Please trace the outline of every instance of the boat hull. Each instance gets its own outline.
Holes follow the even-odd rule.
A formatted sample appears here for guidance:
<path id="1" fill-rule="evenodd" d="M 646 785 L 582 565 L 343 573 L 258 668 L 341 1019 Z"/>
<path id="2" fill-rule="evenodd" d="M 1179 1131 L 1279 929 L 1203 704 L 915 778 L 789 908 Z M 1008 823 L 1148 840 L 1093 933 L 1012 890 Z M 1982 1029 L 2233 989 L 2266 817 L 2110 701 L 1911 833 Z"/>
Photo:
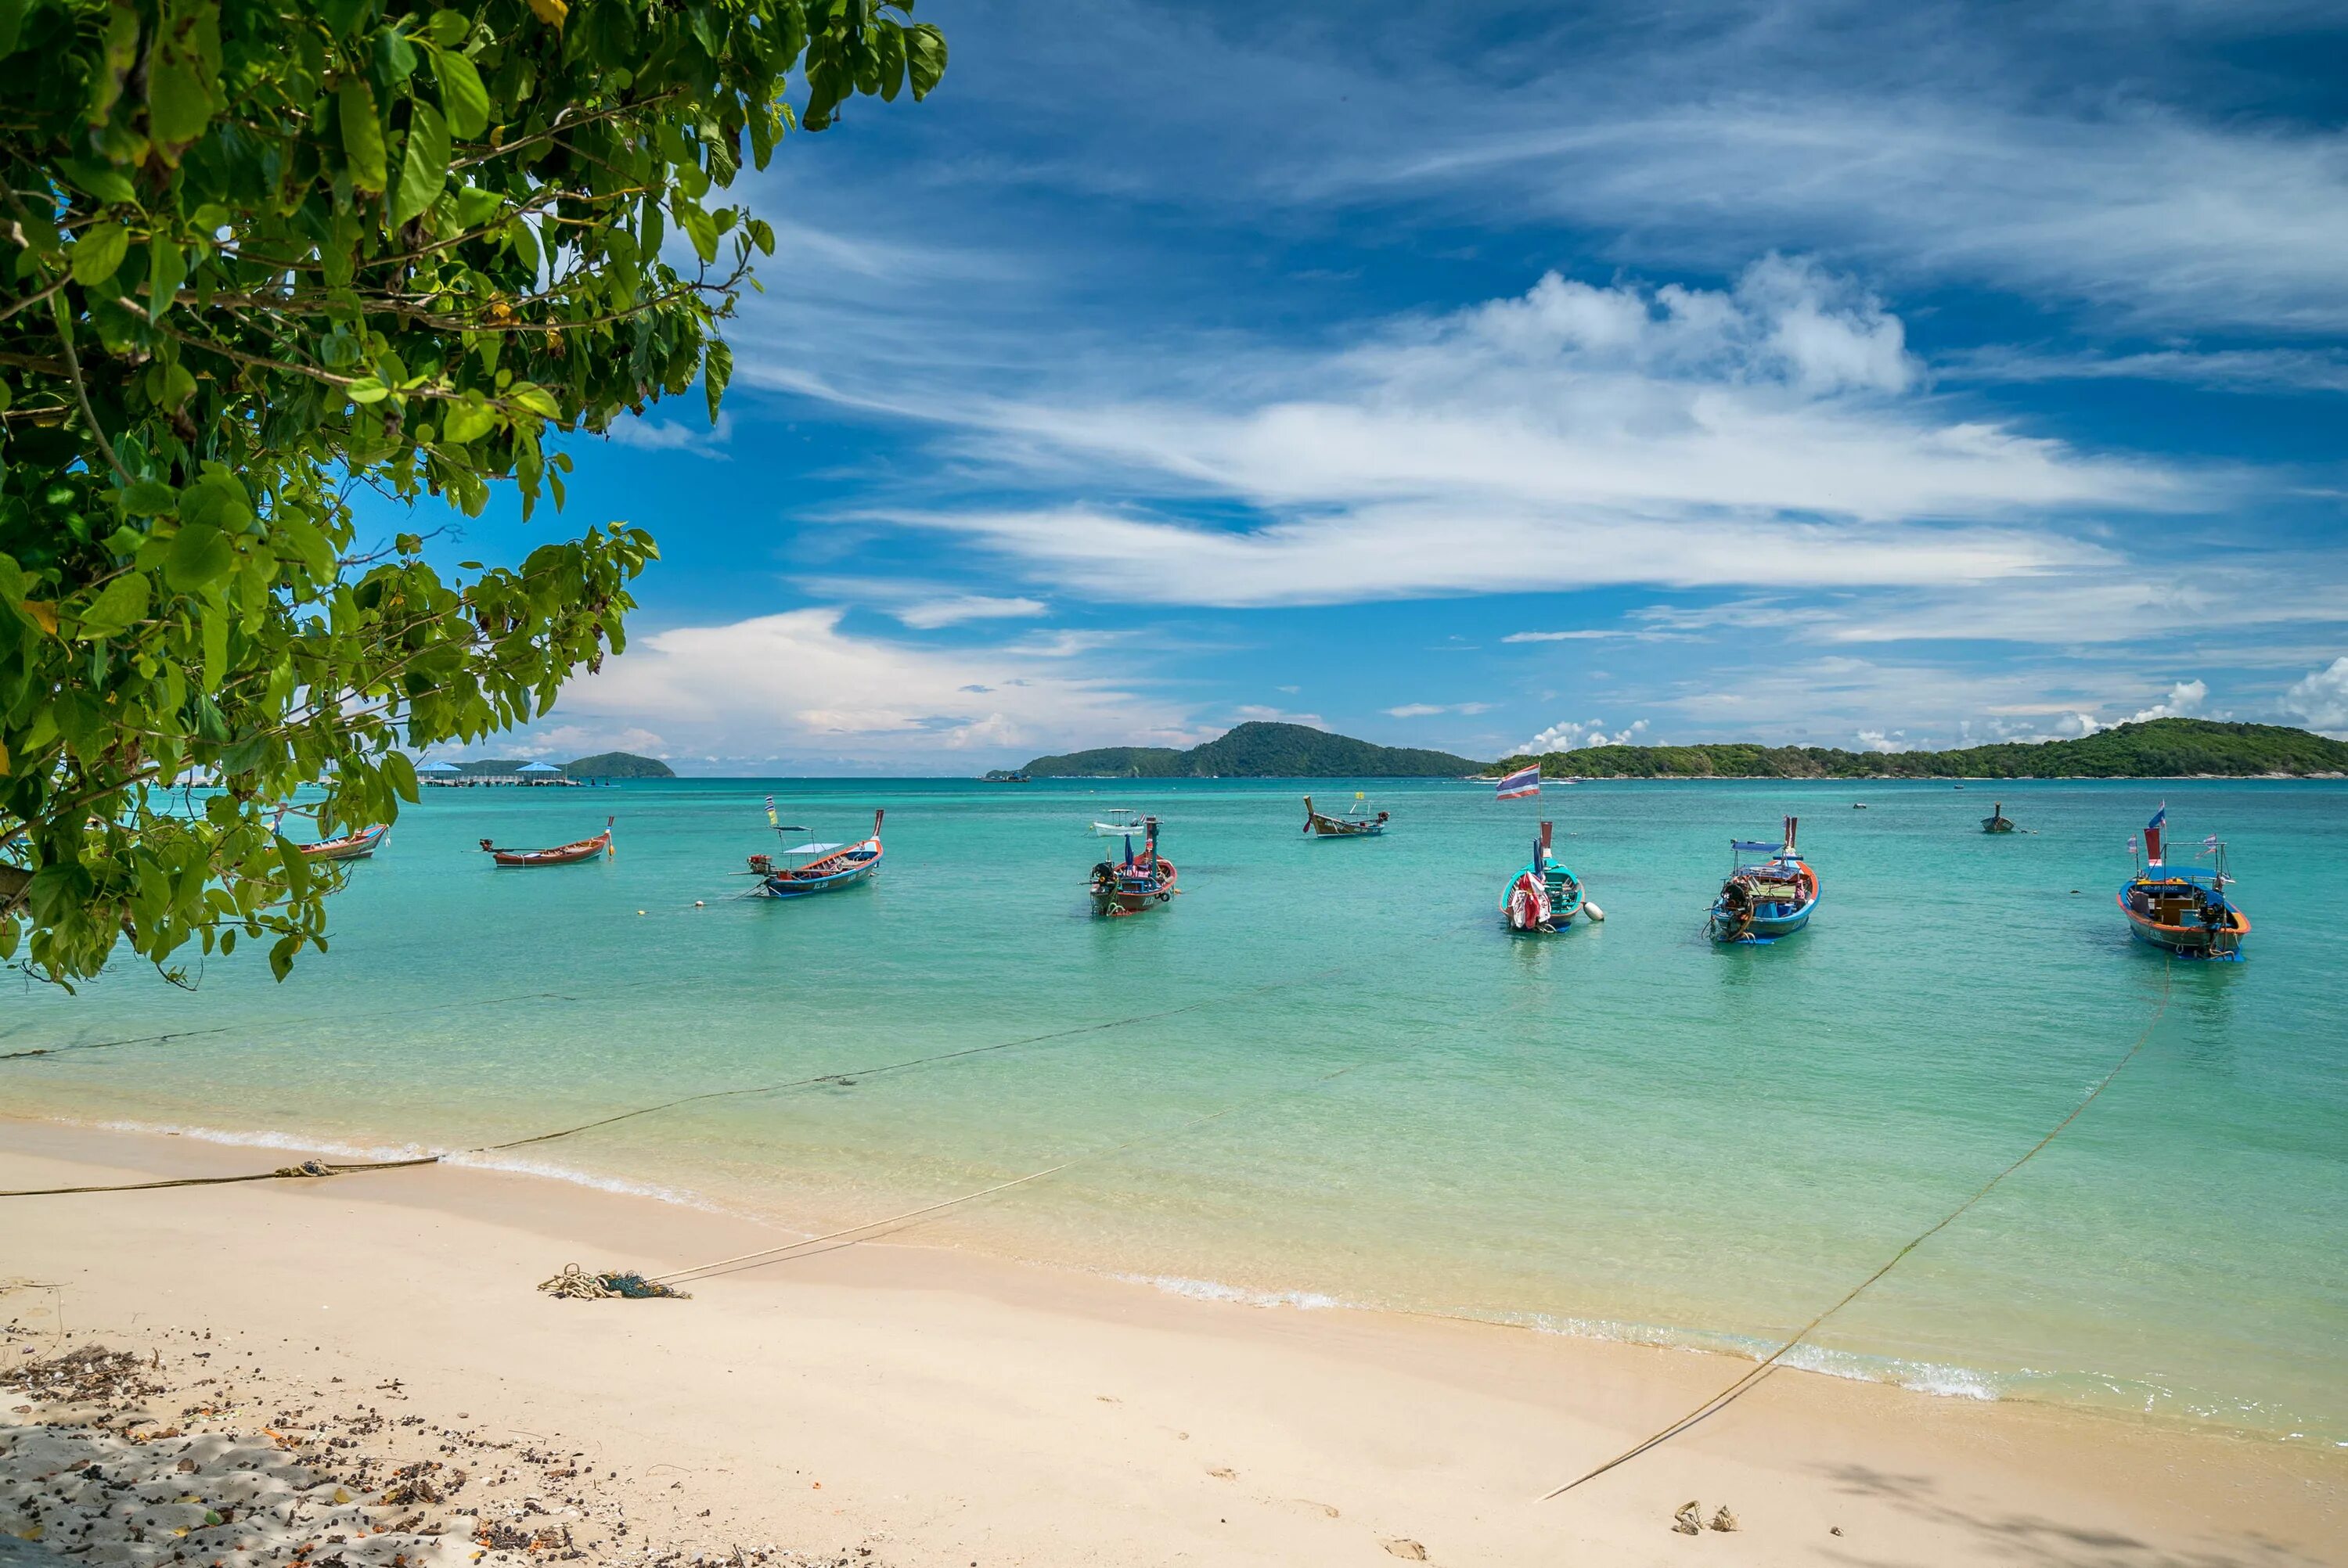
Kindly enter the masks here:
<path id="1" fill-rule="evenodd" d="M 1499 913 L 1511 930 L 1525 934 L 1551 934 L 1568 929 L 1575 916 L 1584 911 L 1585 891 L 1570 869 L 1553 861 L 1542 869 L 1529 862 L 1510 881 L 1499 902 Z"/>
<path id="2" fill-rule="evenodd" d="M 314 860 L 331 862 L 369 858 L 387 838 L 388 825 L 341 839 L 322 842 L 302 847 L 304 857 Z"/>
<path id="3" fill-rule="evenodd" d="M 760 885 L 765 896 L 778 898 L 795 898 L 838 891 L 868 880 L 880 867 L 884 856 L 878 848 L 836 870 L 827 869 L 815 876 L 782 872 L 766 877 Z"/>
<path id="4" fill-rule="evenodd" d="M 1130 916 L 1165 906 L 1175 895 L 1179 872 L 1172 862 L 1159 856 L 1154 863 L 1154 869 L 1148 876 L 1096 875 L 1089 888 L 1096 915 L 1109 917 Z"/>
<path id="5" fill-rule="evenodd" d="M 1779 874 L 1795 876 L 1794 886 L 1807 889 L 1807 897 L 1796 905 L 1775 900 L 1759 903 L 1742 912 L 1732 906 L 1727 887 L 1711 908 L 1705 929 L 1711 940 L 1725 945 L 1773 942 L 1805 930 L 1821 899 L 1822 886 L 1814 870 L 1800 862 L 1797 871 Z"/>
<path id="6" fill-rule="evenodd" d="M 2136 938 L 2177 957 L 2238 959 L 2250 928 L 2250 917 L 2239 909 L 2228 910 L 2228 924 L 2215 928 L 2202 924 L 2186 925 L 2165 923 L 2130 907 L 2128 887 L 2122 887 L 2116 899 Z"/>
<path id="7" fill-rule="evenodd" d="M 593 859 L 609 849 L 612 836 L 608 831 L 592 838 L 542 850 L 504 850 L 496 848 L 484 839 L 482 846 L 499 868 L 527 868 L 575 864 Z"/>

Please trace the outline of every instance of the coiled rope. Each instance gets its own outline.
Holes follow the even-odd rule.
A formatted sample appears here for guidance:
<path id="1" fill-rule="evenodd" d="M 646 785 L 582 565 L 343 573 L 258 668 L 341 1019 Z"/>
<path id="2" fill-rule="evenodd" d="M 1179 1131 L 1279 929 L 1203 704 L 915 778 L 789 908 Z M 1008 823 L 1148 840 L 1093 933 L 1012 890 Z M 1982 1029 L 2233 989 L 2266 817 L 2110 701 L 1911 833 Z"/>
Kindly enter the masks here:
<path id="1" fill-rule="evenodd" d="M 1816 1330 L 1890 1273 L 1927 1241 L 1955 1222 L 2010 1176 L 2040 1153 L 2085 1112 L 2146 1047 L 2165 1014 L 2170 997 L 2170 962 L 2164 958 L 2160 997 L 2151 1017 L 2125 1053 L 2058 1123 L 2016 1159 L 1992 1176 L 1948 1214 L 1902 1245 L 1889 1260 L 1812 1319 L 1744 1375 L 1693 1409 L 1614 1457 L 1543 1494 L 1538 1501 L 1549 1501 L 1640 1457 L 1723 1410 L 1766 1378 Z"/>

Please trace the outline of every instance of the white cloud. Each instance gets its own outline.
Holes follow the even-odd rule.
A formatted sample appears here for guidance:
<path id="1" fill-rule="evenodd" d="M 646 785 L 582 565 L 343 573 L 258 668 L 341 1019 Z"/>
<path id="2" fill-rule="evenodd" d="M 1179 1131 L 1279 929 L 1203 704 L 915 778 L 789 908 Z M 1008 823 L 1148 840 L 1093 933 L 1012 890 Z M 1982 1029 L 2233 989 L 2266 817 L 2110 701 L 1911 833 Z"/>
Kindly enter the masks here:
<path id="1" fill-rule="evenodd" d="M 2310 729 L 2348 739 L 2348 656 L 2335 658 L 2329 666 L 2311 672 L 2292 685 L 2281 698 L 2284 711 L 2302 720 Z"/>
<path id="2" fill-rule="evenodd" d="M 979 595 L 960 595 L 904 605 L 891 611 L 896 619 L 915 629 L 930 630 L 977 620 L 1033 618 L 1048 613 L 1048 606 L 1041 600 L 1025 597 L 996 597 Z"/>
<path id="3" fill-rule="evenodd" d="M 1892 731 L 1888 733 L 1879 730 L 1860 730 L 1855 736 L 1862 751 L 1883 753 L 1895 753 L 1913 749 L 1913 743 L 1905 739 L 1905 731 Z"/>
<path id="4" fill-rule="evenodd" d="M 607 733 L 654 716 L 681 748 L 779 757 L 803 753 L 898 759 L 939 752 L 1034 749 L 1124 743 L 1191 744 L 1201 736 L 1180 708 L 1104 676 L 1070 672 L 1058 653 L 1012 647 L 944 650 L 844 633 L 840 608 L 809 608 L 719 625 L 673 628 L 633 640 L 627 651 L 565 690 L 559 716 L 582 736 Z"/>
<path id="5" fill-rule="evenodd" d="M 1510 754 L 1532 754 L 1569 751 L 1594 746 L 1632 744 L 1649 728 L 1647 720 L 1639 720 L 1612 736 L 1605 733 L 1604 721 L 1595 719 L 1585 722 L 1565 721 L 1550 726 L 1514 749 Z"/>
<path id="6" fill-rule="evenodd" d="M 2166 698 L 2161 702 L 2135 712 L 2127 722 L 2139 723 L 2164 718 L 2192 716 L 2199 713 L 2208 696 L 2208 687 L 2203 681 L 2197 679 L 2175 682 Z"/>
<path id="7" fill-rule="evenodd" d="M 1471 716 L 1490 711 L 1492 704 L 1478 701 L 1452 704 L 1407 703 L 1382 710 L 1389 716 L 1399 718 L 1424 717 L 1449 712 Z"/>
<path id="8" fill-rule="evenodd" d="M 616 421 L 604 432 L 606 438 L 617 445 L 650 451 L 679 451 L 705 456 L 722 458 L 732 432 L 730 415 L 721 412 L 715 426 L 654 419 L 646 415 L 626 415 Z"/>
<path id="9" fill-rule="evenodd" d="M 1378 329 L 1361 346 L 1329 356 L 1264 357 L 1233 398 L 1231 377 L 1146 404 L 1108 394 L 1058 405 L 943 399 L 932 412 L 989 430 L 969 455 L 1112 466 L 1255 506 L 1271 520 L 1241 528 L 1094 507 L 896 513 L 876 519 L 957 534 L 1067 589 L 1113 600 L 1241 605 L 1322 602 L 1638 582 L 1682 586 L 1731 582 L 1826 587 L 1968 583 L 2108 563 L 2110 551 L 2046 527 L 2048 517 L 2080 507 L 2171 506 L 2188 492 L 2181 477 L 2148 463 L 2084 456 L 2058 443 L 1954 415 L 1921 389 L 1899 323 L 1875 298 L 1808 264 L 1771 256 L 1752 265 L 1731 291 L 1591 285 L 1549 274 L 1523 295 Z"/>

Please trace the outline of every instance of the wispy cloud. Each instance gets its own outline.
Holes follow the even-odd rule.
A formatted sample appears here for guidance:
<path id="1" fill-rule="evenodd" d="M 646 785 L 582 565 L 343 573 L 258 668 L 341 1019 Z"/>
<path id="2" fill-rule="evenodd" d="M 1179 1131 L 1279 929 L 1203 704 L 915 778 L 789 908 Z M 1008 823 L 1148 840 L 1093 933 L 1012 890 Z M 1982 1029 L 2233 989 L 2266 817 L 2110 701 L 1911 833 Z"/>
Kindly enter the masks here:
<path id="1" fill-rule="evenodd" d="M 1053 651 L 1004 647 L 947 650 L 848 633 L 839 608 L 811 608 L 728 623 L 675 628 L 638 640 L 598 673 L 567 687 L 558 716 L 582 738 L 619 731 L 654 713 L 675 749 L 783 758 L 809 752 L 891 759 L 1128 741 L 1194 743 L 1198 726 L 1185 709 L 1127 682 L 1068 668 Z"/>
<path id="2" fill-rule="evenodd" d="M 977 595 L 961 595 L 949 598 L 928 600 L 897 608 L 891 613 L 906 625 L 921 630 L 932 630 L 973 620 L 1033 618 L 1047 613 L 1049 607 L 1041 600 L 1025 597 L 1005 598 Z"/>

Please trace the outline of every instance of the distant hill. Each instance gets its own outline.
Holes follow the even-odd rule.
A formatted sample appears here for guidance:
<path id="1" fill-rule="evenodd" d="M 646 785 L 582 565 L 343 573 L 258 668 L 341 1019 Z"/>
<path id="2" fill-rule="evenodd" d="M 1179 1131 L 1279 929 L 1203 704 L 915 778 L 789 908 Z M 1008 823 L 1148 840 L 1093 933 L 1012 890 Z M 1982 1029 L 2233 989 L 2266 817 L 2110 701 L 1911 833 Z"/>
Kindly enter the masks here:
<path id="1" fill-rule="evenodd" d="M 1253 722 L 1240 725 L 1216 740 L 1187 751 L 1150 747 L 1115 747 L 1034 759 L 1024 771 L 1038 777 L 1456 777 L 1478 774 L 1483 764 L 1433 750 L 1385 747 L 1297 724 Z"/>
<path id="2" fill-rule="evenodd" d="M 1952 750 L 1879 753 L 1813 747 L 1766 747 L 1753 743 L 1677 746 L 1607 746 L 1502 759 L 1488 771 L 1503 774 L 1539 761 L 1547 774 L 1586 777 L 1982 778 L 2113 777 L 2348 774 L 2348 744 L 2290 727 L 2174 718 L 2124 724 L 2081 739 L 2034 743 L 2013 743 Z"/>
<path id="3" fill-rule="evenodd" d="M 640 778 L 667 778 L 675 776 L 670 767 L 659 760 L 615 751 L 579 759 L 558 766 L 567 776 L 577 778 L 632 779 Z M 487 759 L 458 763 L 458 772 L 464 776 L 499 776 L 513 774 L 523 764 L 523 759 Z"/>
<path id="4" fill-rule="evenodd" d="M 561 765 L 563 773 L 572 777 L 623 779 L 669 778 L 675 776 L 672 769 L 659 760 L 618 751 L 613 751 L 575 760 Z"/>

